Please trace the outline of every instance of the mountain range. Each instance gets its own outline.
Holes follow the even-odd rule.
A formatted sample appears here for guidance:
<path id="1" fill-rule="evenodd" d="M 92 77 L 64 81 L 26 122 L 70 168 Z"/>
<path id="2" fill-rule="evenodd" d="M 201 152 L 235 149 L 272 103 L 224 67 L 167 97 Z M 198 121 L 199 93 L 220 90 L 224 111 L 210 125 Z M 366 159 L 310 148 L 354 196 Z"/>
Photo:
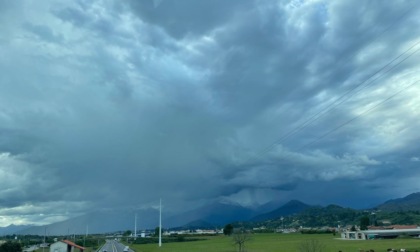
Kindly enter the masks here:
<path id="1" fill-rule="evenodd" d="M 311 206 L 297 200 L 292 200 L 277 209 L 276 209 L 267 213 L 261 214 L 256 216 L 251 219 L 251 221 L 264 221 L 264 220 L 280 218 L 284 216 L 288 216 L 294 214 L 299 213 L 311 207 Z"/>
<path id="2" fill-rule="evenodd" d="M 416 211 L 420 210 L 420 192 L 416 192 L 418 193 L 413 193 L 403 198 L 401 198 L 389 200 L 382 204 L 376 207 L 376 209 L 384 211 L 408 211 L 408 210 L 412 211 Z"/>
<path id="3" fill-rule="evenodd" d="M 31 225 L 17 225 L 11 224 L 11 225 L 4 227 L 0 227 L 0 236 L 11 234 L 18 233 L 23 230 L 25 230 L 33 226 Z"/>
<path id="4" fill-rule="evenodd" d="M 285 204 L 274 207 L 261 206 L 261 208 L 251 209 L 237 204 L 221 203 L 215 203 L 176 215 L 168 216 L 163 215 L 163 226 L 169 228 L 209 228 L 222 227 L 226 224 L 236 222 L 245 222 L 254 223 L 259 225 L 268 221 L 273 225 L 278 225 L 281 218 L 289 224 L 294 223 L 297 225 L 335 225 L 338 223 L 351 223 L 361 216 L 369 212 L 375 211 L 378 218 L 394 218 L 391 213 L 405 211 L 420 211 L 420 193 L 414 193 L 402 198 L 389 200 L 372 209 L 358 210 L 343 207 L 335 205 L 329 205 L 325 207 L 319 206 L 312 206 L 296 200 L 290 201 Z M 65 235 L 95 233 L 109 233 L 119 231 L 134 230 L 134 217 L 137 213 L 137 230 L 152 229 L 158 226 L 158 218 L 159 214 L 156 209 L 146 209 L 137 211 L 125 211 L 121 210 L 93 212 L 63 221 L 43 226 L 16 226 L 12 225 L 4 228 L 0 228 L 0 234 L 8 234 L 17 233 L 21 234 L 56 235 Z M 409 222 L 418 221 L 416 216 L 400 221 L 401 222 Z"/>

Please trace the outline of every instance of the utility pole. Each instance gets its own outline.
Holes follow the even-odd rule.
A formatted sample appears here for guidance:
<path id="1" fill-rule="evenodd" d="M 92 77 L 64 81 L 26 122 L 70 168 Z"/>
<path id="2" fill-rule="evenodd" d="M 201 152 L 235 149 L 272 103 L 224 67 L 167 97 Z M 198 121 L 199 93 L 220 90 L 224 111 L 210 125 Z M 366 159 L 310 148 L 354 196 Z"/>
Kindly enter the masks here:
<path id="1" fill-rule="evenodd" d="M 134 236 L 135 241 L 137 237 L 137 213 L 135 213 L 135 221 Z"/>
<path id="2" fill-rule="evenodd" d="M 44 233 L 44 239 L 42 247 L 43 247 L 43 252 L 44 252 L 46 240 L 46 228 L 45 226 Z"/>
<path id="3" fill-rule="evenodd" d="M 161 204 L 161 200 L 160 198 L 159 213 L 159 247 L 163 246 L 162 245 L 162 230 L 161 215 L 162 208 Z"/>
<path id="4" fill-rule="evenodd" d="M 86 227 L 86 233 L 84 238 L 83 245 L 85 248 L 85 244 L 86 238 L 88 234 L 88 224 Z"/>

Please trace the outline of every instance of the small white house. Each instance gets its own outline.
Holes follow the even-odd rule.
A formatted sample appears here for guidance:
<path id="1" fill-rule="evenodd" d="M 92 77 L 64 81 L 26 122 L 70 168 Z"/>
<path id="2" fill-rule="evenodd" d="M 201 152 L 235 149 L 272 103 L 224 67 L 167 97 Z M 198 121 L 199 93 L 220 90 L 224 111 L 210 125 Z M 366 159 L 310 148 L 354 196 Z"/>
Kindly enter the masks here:
<path id="1" fill-rule="evenodd" d="M 82 252 L 86 249 L 83 247 L 78 245 L 73 242 L 67 240 L 63 240 L 54 243 L 50 245 L 50 252 L 75 252 L 78 250 L 81 252 Z"/>

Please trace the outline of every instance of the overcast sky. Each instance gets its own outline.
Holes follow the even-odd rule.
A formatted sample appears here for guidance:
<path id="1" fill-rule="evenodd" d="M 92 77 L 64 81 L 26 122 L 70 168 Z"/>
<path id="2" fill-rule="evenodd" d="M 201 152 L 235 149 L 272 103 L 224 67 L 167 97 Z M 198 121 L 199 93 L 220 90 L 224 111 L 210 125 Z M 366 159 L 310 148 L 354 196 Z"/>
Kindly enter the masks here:
<path id="1" fill-rule="evenodd" d="M 297 199 L 309 204 L 338 204 L 355 208 L 370 207 L 390 198 L 401 197 L 420 190 L 420 52 L 420 2 L 415 0 L 367 1 L 342 0 L 338 1 L 306 0 L 279 1 L 269 0 L 174 0 L 14 1 L 0 0 L 0 227 L 12 224 L 46 224 L 82 214 L 93 209 L 146 208 L 155 205 L 161 197 L 166 208 L 175 211 L 197 207 L 207 203 L 220 201 L 255 206 L 274 200 L 282 202 Z"/>

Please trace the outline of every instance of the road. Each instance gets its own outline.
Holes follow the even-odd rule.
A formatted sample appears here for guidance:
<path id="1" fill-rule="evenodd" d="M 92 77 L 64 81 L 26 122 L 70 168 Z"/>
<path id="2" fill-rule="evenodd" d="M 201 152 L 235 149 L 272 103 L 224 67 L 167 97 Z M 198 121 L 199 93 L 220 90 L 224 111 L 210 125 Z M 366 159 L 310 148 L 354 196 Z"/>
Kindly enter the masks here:
<path id="1" fill-rule="evenodd" d="M 124 251 L 125 245 L 114 240 L 106 240 L 106 242 L 98 252 L 126 252 L 128 251 Z M 129 249 L 128 252 L 133 252 L 133 250 Z"/>

